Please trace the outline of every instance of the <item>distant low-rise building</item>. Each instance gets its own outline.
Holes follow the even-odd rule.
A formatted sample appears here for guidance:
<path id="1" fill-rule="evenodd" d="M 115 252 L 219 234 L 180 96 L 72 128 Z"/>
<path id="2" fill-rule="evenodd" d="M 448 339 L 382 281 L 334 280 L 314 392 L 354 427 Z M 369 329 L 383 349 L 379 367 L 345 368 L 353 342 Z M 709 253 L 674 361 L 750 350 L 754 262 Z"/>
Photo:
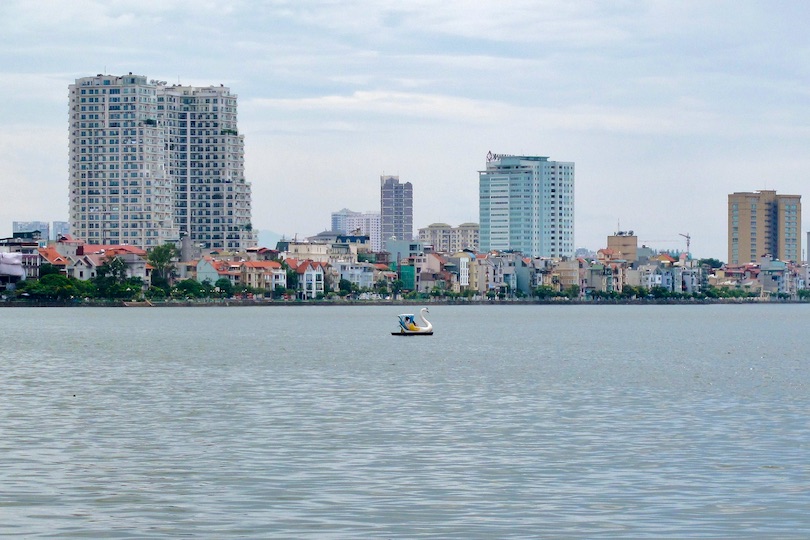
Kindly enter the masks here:
<path id="1" fill-rule="evenodd" d="M 298 298 L 303 299 L 315 299 L 323 297 L 325 293 L 325 278 L 327 271 L 327 265 L 322 262 L 310 260 L 305 260 L 287 259 L 286 262 L 290 268 L 296 272 L 298 280 L 297 293 Z"/>
<path id="2" fill-rule="evenodd" d="M 361 289 L 373 289 L 375 282 L 376 267 L 370 263 L 360 263 L 348 261 L 340 261 L 332 264 L 332 268 L 337 272 L 340 280 L 346 280 L 355 285 Z"/>
<path id="3" fill-rule="evenodd" d="M 332 213 L 331 220 L 331 230 L 349 235 L 364 235 L 369 237 L 370 248 L 374 252 L 380 252 L 382 248 L 381 223 L 381 216 L 380 212 L 356 212 L 345 208 L 337 212 Z"/>
<path id="4" fill-rule="evenodd" d="M 205 256 L 197 262 L 196 278 L 198 282 L 202 283 L 207 281 L 213 285 L 220 279 L 227 279 L 233 287 L 239 285 L 241 281 L 241 262 L 237 261 L 218 260 L 210 256 Z"/>
<path id="5" fill-rule="evenodd" d="M 12 234 L 38 232 L 39 236 L 38 240 L 43 248 L 51 237 L 51 228 L 49 222 L 39 221 L 13 221 L 12 226 Z"/>
<path id="6" fill-rule="evenodd" d="M 286 272 L 280 263 L 275 261 L 242 261 L 240 267 L 240 278 L 242 284 L 255 289 L 262 289 L 266 291 L 274 291 L 276 287 L 287 288 Z"/>

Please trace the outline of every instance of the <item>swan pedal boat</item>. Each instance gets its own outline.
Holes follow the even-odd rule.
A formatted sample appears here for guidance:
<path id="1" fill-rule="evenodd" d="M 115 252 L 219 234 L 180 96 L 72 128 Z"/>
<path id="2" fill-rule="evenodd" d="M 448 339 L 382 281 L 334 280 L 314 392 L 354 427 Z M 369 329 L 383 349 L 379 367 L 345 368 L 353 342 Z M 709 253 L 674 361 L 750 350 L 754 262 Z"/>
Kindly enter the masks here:
<path id="1" fill-rule="evenodd" d="M 433 325 L 425 317 L 425 313 L 429 313 L 428 308 L 422 308 L 420 311 L 420 317 L 423 325 L 417 325 L 415 321 L 415 314 L 399 314 L 399 330 L 390 334 L 397 336 L 433 335 Z"/>

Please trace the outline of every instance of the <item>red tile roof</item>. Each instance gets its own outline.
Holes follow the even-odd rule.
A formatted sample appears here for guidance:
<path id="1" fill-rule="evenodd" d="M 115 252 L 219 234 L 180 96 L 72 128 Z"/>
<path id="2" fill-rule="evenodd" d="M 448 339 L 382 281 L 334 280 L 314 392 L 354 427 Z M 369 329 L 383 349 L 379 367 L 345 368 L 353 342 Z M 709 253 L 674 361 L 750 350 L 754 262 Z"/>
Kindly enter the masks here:
<path id="1" fill-rule="evenodd" d="M 50 264 L 57 266 L 66 266 L 68 262 L 68 259 L 57 252 L 57 250 L 52 246 L 43 248 L 39 248 L 38 251 L 41 257 L 46 260 Z"/>
<path id="2" fill-rule="evenodd" d="M 244 267 L 248 268 L 265 269 L 281 269 L 281 264 L 275 261 L 246 261 L 240 264 Z"/>

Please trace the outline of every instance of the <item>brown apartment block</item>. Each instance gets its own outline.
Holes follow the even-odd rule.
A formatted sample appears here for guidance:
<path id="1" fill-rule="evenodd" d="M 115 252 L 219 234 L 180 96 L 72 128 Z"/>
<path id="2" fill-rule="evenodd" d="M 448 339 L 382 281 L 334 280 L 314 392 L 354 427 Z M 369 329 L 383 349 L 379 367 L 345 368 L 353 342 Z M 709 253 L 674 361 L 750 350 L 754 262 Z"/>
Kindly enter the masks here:
<path id="1" fill-rule="evenodd" d="M 759 261 L 762 256 L 769 255 L 779 260 L 799 262 L 801 254 L 801 238 L 799 229 L 801 224 L 801 195 L 778 195 L 772 190 L 759 190 L 754 192 L 736 192 L 728 195 L 728 263 L 733 264 L 742 264 Z"/>
<path id="2" fill-rule="evenodd" d="M 638 237 L 631 231 L 618 231 L 613 235 L 607 237 L 607 248 L 613 251 L 615 257 L 619 259 L 623 259 L 630 263 L 636 262 L 638 259 L 637 250 L 638 252 Z"/>

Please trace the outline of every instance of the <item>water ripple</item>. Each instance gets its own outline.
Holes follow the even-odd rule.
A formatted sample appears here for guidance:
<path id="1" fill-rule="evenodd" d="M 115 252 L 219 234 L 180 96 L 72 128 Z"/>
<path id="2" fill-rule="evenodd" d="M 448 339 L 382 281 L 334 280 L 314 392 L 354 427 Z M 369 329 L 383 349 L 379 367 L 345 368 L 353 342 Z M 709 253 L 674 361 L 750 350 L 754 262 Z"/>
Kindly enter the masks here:
<path id="1" fill-rule="evenodd" d="M 0 535 L 52 538 L 413 538 L 805 538 L 810 536 L 810 484 L 807 373 L 803 352 L 794 338 L 808 316 L 790 307 L 769 326 L 748 306 L 731 306 L 723 318 L 713 310 L 640 307 L 613 311 L 536 306 L 514 308 L 438 307 L 432 309 L 439 332 L 430 341 L 396 340 L 387 335 L 392 316 L 387 308 L 95 310 L 0 310 L 0 325 L 19 328 L 7 342 L 0 408 Z"/>

